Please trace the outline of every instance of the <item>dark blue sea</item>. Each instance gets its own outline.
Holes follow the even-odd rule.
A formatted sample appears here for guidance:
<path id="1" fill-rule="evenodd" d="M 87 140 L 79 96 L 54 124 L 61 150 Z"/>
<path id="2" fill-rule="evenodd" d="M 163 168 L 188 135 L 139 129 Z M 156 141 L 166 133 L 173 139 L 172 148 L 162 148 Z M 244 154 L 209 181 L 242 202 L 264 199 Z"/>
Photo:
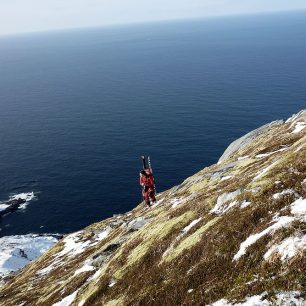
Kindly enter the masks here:
<path id="1" fill-rule="evenodd" d="M 36 197 L 26 208 L 5 217 L 0 220 L 1 235 L 36 233 L 67 233 L 108 217 L 132 209 L 141 201 L 138 174 L 141 167 L 140 155 L 150 154 L 159 192 L 175 185 L 204 167 L 216 162 L 229 143 L 245 133 L 267 122 L 286 117 L 306 107 L 306 13 L 297 13 L 245 16 L 147 24 L 0 37 L 0 202 L 15 194 L 33 191 Z"/>

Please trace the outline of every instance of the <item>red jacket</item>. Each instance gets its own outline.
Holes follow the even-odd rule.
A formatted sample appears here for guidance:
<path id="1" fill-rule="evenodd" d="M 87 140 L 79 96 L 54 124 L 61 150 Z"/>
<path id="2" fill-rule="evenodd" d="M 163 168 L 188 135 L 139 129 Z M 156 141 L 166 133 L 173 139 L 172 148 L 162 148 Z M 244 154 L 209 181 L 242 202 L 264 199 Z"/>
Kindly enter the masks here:
<path id="1" fill-rule="evenodd" d="M 147 176 L 143 176 L 145 175 L 140 176 L 140 184 L 141 186 L 152 187 L 155 185 L 155 181 L 153 175 L 150 170 L 151 169 L 145 169 Z"/>

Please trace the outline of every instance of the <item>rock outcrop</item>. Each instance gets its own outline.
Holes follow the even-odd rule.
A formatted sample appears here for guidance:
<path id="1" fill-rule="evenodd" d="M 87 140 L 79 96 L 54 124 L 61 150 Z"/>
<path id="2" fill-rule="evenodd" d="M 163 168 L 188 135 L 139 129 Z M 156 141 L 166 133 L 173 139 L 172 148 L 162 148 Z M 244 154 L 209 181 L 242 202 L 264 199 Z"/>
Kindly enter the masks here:
<path id="1" fill-rule="evenodd" d="M 150 210 L 142 203 L 130 212 L 107 219 L 65 237 L 40 258 L 34 261 L 9 280 L 0 290 L 0 306 L 21 305 L 71 305 L 75 306 L 92 305 L 114 306 L 119 305 L 287 305 L 306 305 L 306 262 L 305 258 L 306 236 L 306 112 L 302 111 L 285 122 L 277 121 L 254 131 L 236 141 L 225 151 L 218 163 L 202 170 L 179 185 L 158 195 L 158 201 Z"/>
<path id="2" fill-rule="evenodd" d="M 30 201 L 34 198 L 34 193 L 32 192 L 28 193 L 24 193 L 15 195 L 10 197 L 8 201 L 0 203 L 0 217 L 10 213 L 14 212 L 20 208 L 23 204 L 25 204 Z"/>
<path id="3" fill-rule="evenodd" d="M 285 122 L 282 120 L 277 120 L 262 126 L 250 132 L 231 143 L 219 159 L 218 163 L 220 163 L 228 158 L 233 154 L 254 141 L 257 137 L 267 132 L 272 128 L 276 126 L 282 125 Z"/>

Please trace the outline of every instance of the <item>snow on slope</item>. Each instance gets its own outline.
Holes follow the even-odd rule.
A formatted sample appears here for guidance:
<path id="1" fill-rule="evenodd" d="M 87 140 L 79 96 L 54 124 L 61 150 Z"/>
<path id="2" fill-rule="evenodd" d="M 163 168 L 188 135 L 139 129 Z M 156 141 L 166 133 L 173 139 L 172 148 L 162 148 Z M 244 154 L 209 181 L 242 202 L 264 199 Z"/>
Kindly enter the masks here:
<path id="1" fill-rule="evenodd" d="M 292 133 L 298 133 L 302 131 L 306 126 L 306 122 L 297 122 L 295 126 L 295 128 Z"/>
<path id="2" fill-rule="evenodd" d="M 107 227 L 102 231 L 96 233 L 93 240 L 82 240 L 83 231 L 79 231 L 68 235 L 63 239 L 64 245 L 63 249 L 54 256 L 53 256 L 51 261 L 48 262 L 48 265 L 36 272 L 37 275 L 44 275 L 48 274 L 64 262 L 63 257 L 67 256 L 73 258 L 79 255 L 91 247 L 94 246 L 107 237 L 111 231 L 111 228 Z M 85 262 L 83 266 L 76 270 L 75 275 L 83 272 L 95 270 L 89 262 Z"/>
<path id="3" fill-rule="evenodd" d="M 261 232 L 255 234 L 250 236 L 242 243 L 241 243 L 239 251 L 234 256 L 233 260 L 238 260 L 242 255 L 246 254 L 246 252 L 247 248 L 253 244 L 262 237 L 268 234 L 274 233 L 277 230 L 283 227 L 288 227 L 288 225 L 294 221 L 293 217 L 292 217 L 285 216 L 281 217 L 276 220 L 277 222 L 267 228 Z"/>
<path id="4" fill-rule="evenodd" d="M 264 176 L 268 171 L 274 167 L 277 162 L 276 160 L 275 162 L 274 162 L 270 165 L 264 169 L 262 170 L 258 173 L 257 174 L 254 178 L 253 180 L 255 181 Z"/>
<path id="5" fill-rule="evenodd" d="M 62 300 L 52 305 L 53 306 L 67 306 L 71 305 L 71 304 L 74 300 L 78 292 L 78 290 L 75 291 L 75 292 L 70 295 L 66 297 Z"/>
<path id="6" fill-rule="evenodd" d="M 306 235 L 299 237 L 291 237 L 287 238 L 280 243 L 281 244 L 273 245 L 264 255 L 264 259 L 267 260 L 274 254 L 278 255 L 282 261 L 292 258 L 297 255 L 297 253 L 301 251 L 306 249 Z"/>
<path id="7" fill-rule="evenodd" d="M 238 202 L 232 202 L 229 206 L 225 206 L 224 204 L 232 200 L 240 194 L 241 194 L 241 190 L 239 188 L 238 190 L 228 193 L 224 193 L 218 197 L 217 202 L 215 206 L 210 212 L 212 213 L 221 214 L 227 211 L 228 210 Z"/>
<path id="8" fill-rule="evenodd" d="M 29 234 L 30 235 L 25 235 L 9 236 L 0 238 L 1 251 L 0 256 L 0 278 L 8 274 L 13 271 L 16 271 L 22 268 L 31 261 L 38 257 L 48 250 L 51 246 L 57 242 L 57 239 L 51 236 L 41 236 Z"/>
<path id="9" fill-rule="evenodd" d="M 291 203 L 291 214 L 294 215 L 293 217 L 289 216 L 275 217 L 273 221 L 277 221 L 275 223 L 267 228 L 261 232 L 254 234 L 250 236 L 242 243 L 241 243 L 239 251 L 235 255 L 233 260 L 238 260 L 241 256 L 245 254 L 248 247 L 253 244 L 259 239 L 267 234 L 271 234 L 283 227 L 287 227 L 294 221 L 298 219 L 306 221 L 306 199 L 301 198 Z M 290 242 L 286 242 L 285 245 L 281 245 L 275 248 L 277 249 L 272 248 L 271 253 L 278 249 L 281 253 L 281 255 L 287 257 L 295 250 L 295 252 L 301 248 L 305 246 L 304 240 L 300 241 L 301 240 L 297 239 Z M 271 254 L 269 252 L 264 255 L 268 258 Z M 295 244 L 291 245 L 296 241 L 296 246 Z"/>
<path id="10" fill-rule="evenodd" d="M 294 306 L 305 306 L 306 301 L 301 297 L 300 296 L 300 292 L 296 291 L 293 291 L 289 292 L 279 292 L 276 296 L 275 301 L 271 302 L 265 299 L 265 293 L 248 297 L 246 297 L 245 301 L 234 303 L 232 303 L 225 299 L 222 299 L 208 306 L 271 306 L 275 305 Z"/>
<path id="11" fill-rule="evenodd" d="M 291 213 L 299 217 L 305 221 L 306 221 L 306 199 L 299 198 L 301 199 L 298 199 L 291 204 Z"/>
<path id="12" fill-rule="evenodd" d="M 276 125 L 277 135 L 271 128 L 271 133 L 239 151 L 228 160 L 224 160 L 220 166 L 216 165 L 206 168 L 172 189 L 161 193 L 158 207 L 145 208 L 142 204 L 129 213 L 102 221 L 83 230 L 66 236 L 51 253 L 44 258 L 33 271 L 26 271 L 13 279 L 14 286 L 3 287 L 2 292 L 6 295 L 5 299 L 15 306 L 21 301 L 32 302 L 25 292 L 18 292 L 18 287 L 35 279 L 36 287 L 30 287 L 34 299 L 43 297 L 48 305 L 61 306 L 90 304 L 94 302 L 106 305 L 143 305 L 152 298 L 156 305 L 174 305 L 177 297 L 186 305 L 202 304 L 210 300 L 213 306 L 231 306 L 288 305 L 305 305 L 302 294 L 293 290 L 301 290 L 298 283 L 305 266 L 301 261 L 306 245 L 306 235 L 295 228 L 304 221 L 306 210 L 305 175 L 303 142 L 306 138 L 301 133 L 292 133 L 296 120 L 291 127 Z M 282 269 L 273 268 L 273 274 L 266 277 L 265 266 L 272 266 L 274 258 L 281 258 Z M 248 248 L 266 235 L 267 244 L 258 243 L 255 253 L 248 252 Z M 249 253 L 238 264 L 236 260 L 245 254 Z M 167 272 L 165 282 L 158 277 Z M 289 266 L 296 263 L 299 269 L 293 270 Z M 148 278 L 139 278 L 144 272 Z M 279 229 L 289 226 L 285 231 Z M 263 260 L 253 261 L 255 257 Z M 295 270 L 300 273 L 295 277 Z M 277 171 L 273 168 L 277 164 Z"/>

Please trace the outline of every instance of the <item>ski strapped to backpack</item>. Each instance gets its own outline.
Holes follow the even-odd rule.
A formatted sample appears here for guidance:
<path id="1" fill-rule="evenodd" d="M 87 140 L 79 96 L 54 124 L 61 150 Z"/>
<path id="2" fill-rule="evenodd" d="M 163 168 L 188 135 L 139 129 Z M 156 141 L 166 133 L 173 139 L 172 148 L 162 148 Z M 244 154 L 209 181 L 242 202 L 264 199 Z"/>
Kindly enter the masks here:
<path id="1" fill-rule="evenodd" d="M 145 156 L 141 156 L 142 161 L 143 165 L 143 170 L 147 169 L 146 168 L 146 163 Z"/>
<path id="2" fill-rule="evenodd" d="M 147 159 L 148 161 L 148 165 L 152 175 L 153 175 L 153 169 L 152 169 L 150 156 L 149 155 Z M 154 194 L 156 197 L 156 186 L 154 182 Z"/>

